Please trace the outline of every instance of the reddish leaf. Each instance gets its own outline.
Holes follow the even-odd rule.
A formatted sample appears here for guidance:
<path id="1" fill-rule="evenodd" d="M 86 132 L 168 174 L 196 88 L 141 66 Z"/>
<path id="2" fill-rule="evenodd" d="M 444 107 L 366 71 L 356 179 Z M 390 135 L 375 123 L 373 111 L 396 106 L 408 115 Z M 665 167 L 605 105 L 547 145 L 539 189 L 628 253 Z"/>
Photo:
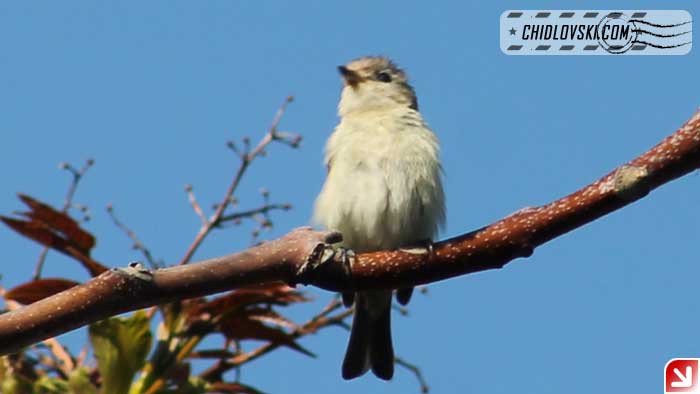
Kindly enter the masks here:
<path id="1" fill-rule="evenodd" d="M 268 341 L 276 344 L 280 344 L 291 348 L 311 357 L 315 357 L 315 355 L 302 347 L 294 341 L 294 336 L 278 328 L 268 326 L 257 320 L 251 319 L 247 316 L 239 316 L 228 319 L 221 324 L 221 332 L 229 339 L 234 339 L 239 340 L 248 339 Z"/>
<path id="2" fill-rule="evenodd" d="M 46 278 L 25 283 L 8 290 L 5 294 L 5 298 L 11 300 L 24 304 L 30 304 L 68 289 L 79 284 L 79 282 L 58 278 Z"/>
<path id="3" fill-rule="evenodd" d="M 69 255 L 79 261 L 88 271 L 93 277 L 97 276 L 103 272 L 108 270 L 108 268 L 97 261 L 93 259 L 88 256 L 82 254 L 69 248 Z"/>
<path id="4" fill-rule="evenodd" d="M 4 216 L 0 216 L 0 219 L 8 226 L 17 232 L 43 245 L 65 253 L 68 246 L 67 242 L 58 235 L 51 231 L 51 229 L 45 223 L 33 221 L 28 221 L 10 218 Z"/>
<path id="5" fill-rule="evenodd" d="M 251 319 L 276 326 L 277 326 L 294 330 L 300 327 L 292 321 L 281 315 L 277 311 L 270 309 L 256 308 L 246 310 L 246 313 L 249 317 Z"/>
<path id="6" fill-rule="evenodd" d="M 236 309 L 255 304 L 269 304 L 285 306 L 297 302 L 305 302 L 310 300 L 301 293 L 283 283 L 271 283 L 269 284 L 252 286 L 232 291 L 222 296 L 193 307 L 189 314 L 196 316 L 206 312 L 214 315 L 218 315 L 224 313 L 229 313 Z"/>
<path id="7" fill-rule="evenodd" d="M 65 213 L 56 210 L 50 206 L 24 194 L 18 194 L 19 198 L 32 210 L 24 215 L 34 221 L 38 221 L 46 223 L 54 230 L 63 234 L 67 240 L 85 254 L 89 255 L 90 250 L 94 247 L 96 242 L 94 236 L 81 228 L 77 222 Z"/>
<path id="8" fill-rule="evenodd" d="M 20 194 L 19 198 L 32 210 L 21 214 L 29 220 L 23 220 L 0 216 L 1 220 L 8 226 L 19 233 L 43 245 L 58 251 L 76 259 L 94 276 L 106 271 L 107 267 L 89 257 L 90 251 L 95 246 L 95 239 L 91 234 L 84 230 L 71 218 L 66 214 L 58 211 L 48 205 L 28 196 Z"/>

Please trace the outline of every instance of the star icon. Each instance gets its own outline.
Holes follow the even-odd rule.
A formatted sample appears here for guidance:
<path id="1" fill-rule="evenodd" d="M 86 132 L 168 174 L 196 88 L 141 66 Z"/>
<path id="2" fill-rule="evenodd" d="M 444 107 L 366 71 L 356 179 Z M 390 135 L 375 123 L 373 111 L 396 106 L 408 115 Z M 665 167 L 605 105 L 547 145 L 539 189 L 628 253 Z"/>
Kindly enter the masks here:
<path id="1" fill-rule="evenodd" d="M 515 35 L 517 30 L 516 29 L 512 27 L 509 31 L 511 36 L 514 36 Z"/>

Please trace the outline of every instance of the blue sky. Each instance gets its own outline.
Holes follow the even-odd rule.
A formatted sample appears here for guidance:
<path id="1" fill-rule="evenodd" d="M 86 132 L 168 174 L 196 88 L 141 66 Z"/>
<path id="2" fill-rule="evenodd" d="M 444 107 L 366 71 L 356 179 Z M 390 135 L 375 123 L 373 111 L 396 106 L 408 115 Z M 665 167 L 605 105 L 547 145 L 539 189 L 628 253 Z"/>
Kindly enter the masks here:
<path id="1" fill-rule="evenodd" d="M 24 192 L 59 206 L 69 179 L 56 165 L 94 157 L 97 163 L 78 190 L 76 201 L 90 205 L 93 219 L 86 227 L 99 237 L 95 257 L 117 267 L 140 257 L 103 211 L 109 201 L 157 256 L 172 264 L 182 255 L 200 225 L 182 190 L 190 182 L 205 207 L 219 200 L 237 164 L 224 142 L 247 135 L 257 141 L 288 94 L 296 96 L 280 127 L 305 136 L 300 151 L 277 145 L 251 168 L 238 193 L 243 208 L 260 204 L 259 188 L 268 187 L 272 200 L 294 204 L 293 211 L 274 214 L 275 230 L 262 235 L 271 239 L 307 222 L 326 173 L 321 163 L 323 144 L 337 121 L 336 108 L 340 84 L 335 66 L 365 54 L 388 54 L 408 71 L 418 94 L 422 113 L 441 139 L 449 222 L 443 238 L 475 229 L 523 207 L 544 204 L 594 180 L 657 143 L 683 123 L 700 104 L 700 56 L 696 47 L 686 56 L 585 57 L 505 56 L 499 49 L 499 16 L 507 8 L 564 9 L 581 6 L 563 2 L 444 2 L 247 2 L 234 0 L 201 2 L 0 2 L 0 180 L 0 206 L 4 215 L 21 207 L 14 192 Z M 428 296 L 414 296 L 409 317 L 393 316 L 396 354 L 421 366 L 433 392 L 520 393 L 661 392 L 663 364 L 671 357 L 700 357 L 697 247 L 700 236 L 700 179 L 697 172 L 656 190 L 643 200 L 538 248 L 532 257 L 513 262 L 505 268 L 431 284 Z M 370 375 L 352 382 L 341 381 L 339 369 L 348 334 L 333 327 L 301 342 L 320 356 L 314 360 L 284 349 L 244 369 L 243 380 L 271 393 L 305 392 L 419 392 L 414 377 L 400 367 L 391 383 L 380 382 Z M 5 228 L 1 230 L 3 286 L 11 287 L 27 279 L 40 248 Z M 215 233 L 195 257 L 199 259 L 230 253 L 250 244 L 248 228 Z M 695 18 L 700 11 L 695 1 L 591 1 L 587 9 L 687 9 Z M 86 279 L 77 265 L 52 253 L 45 273 Z M 319 304 L 294 309 L 296 318 L 308 317 Z M 83 332 L 65 338 L 76 349 L 85 341 Z M 310 287 L 307 291 L 325 303 L 331 294 Z"/>

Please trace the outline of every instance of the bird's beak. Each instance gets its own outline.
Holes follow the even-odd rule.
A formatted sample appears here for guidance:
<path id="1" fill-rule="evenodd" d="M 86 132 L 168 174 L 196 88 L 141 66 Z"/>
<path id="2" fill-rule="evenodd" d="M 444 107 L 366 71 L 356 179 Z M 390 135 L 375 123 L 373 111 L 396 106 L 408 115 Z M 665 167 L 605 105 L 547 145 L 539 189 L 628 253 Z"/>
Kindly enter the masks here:
<path id="1" fill-rule="evenodd" d="M 344 66 L 338 66 L 338 69 L 346 85 L 353 87 L 353 88 L 357 86 L 359 82 L 361 82 L 362 78 L 356 72 L 351 70 Z"/>

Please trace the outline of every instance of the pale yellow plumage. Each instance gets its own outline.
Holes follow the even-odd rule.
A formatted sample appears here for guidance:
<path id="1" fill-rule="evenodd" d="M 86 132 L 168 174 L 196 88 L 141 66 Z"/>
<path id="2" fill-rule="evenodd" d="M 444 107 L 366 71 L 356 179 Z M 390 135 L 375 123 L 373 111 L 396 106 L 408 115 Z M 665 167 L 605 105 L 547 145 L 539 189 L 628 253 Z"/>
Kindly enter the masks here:
<path id="1" fill-rule="evenodd" d="M 327 142 L 325 160 L 328 167 L 327 179 L 316 202 L 314 220 L 327 228 L 340 231 L 343 235 L 343 246 L 358 252 L 392 249 L 413 245 L 433 239 L 445 217 L 438 141 L 418 112 L 416 98 L 403 72 L 387 59 L 382 57 L 366 57 L 354 61 L 340 68 L 345 82 L 339 105 L 340 122 Z M 357 377 L 371 367 L 377 376 L 387 379 L 393 374 L 393 353 L 390 334 L 388 330 L 391 296 L 389 291 L 359 293 L 355 298 L 356 312 L 351 338 L 343 369 L 344 378 Z M 386 336 L 372 333 L 386 330 Z"/>

